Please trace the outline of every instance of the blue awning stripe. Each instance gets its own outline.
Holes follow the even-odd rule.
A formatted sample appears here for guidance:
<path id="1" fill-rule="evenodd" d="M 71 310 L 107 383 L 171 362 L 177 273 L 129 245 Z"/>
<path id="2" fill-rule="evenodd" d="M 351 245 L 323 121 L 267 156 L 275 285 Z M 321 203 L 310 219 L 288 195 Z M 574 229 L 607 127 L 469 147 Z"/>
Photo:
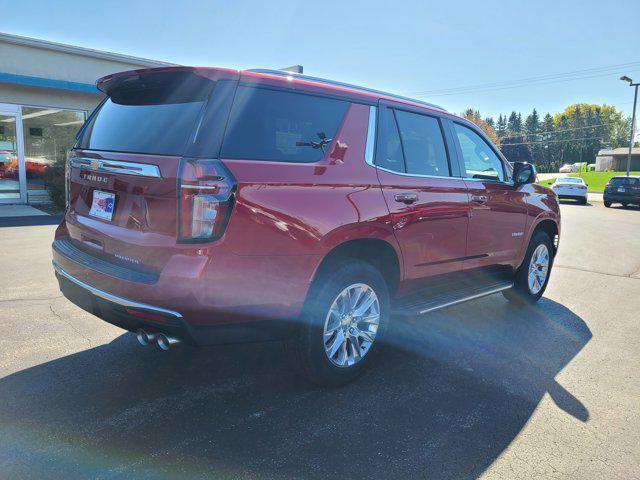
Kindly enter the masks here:
<path id="1" fill-rule="evenodd" d="M 46 88 L 92 93 L 100 93 L 95 85 L 82 83 L 45 78 L 5 73 L 0 72 L 0 83 L 5 83 Z"/>

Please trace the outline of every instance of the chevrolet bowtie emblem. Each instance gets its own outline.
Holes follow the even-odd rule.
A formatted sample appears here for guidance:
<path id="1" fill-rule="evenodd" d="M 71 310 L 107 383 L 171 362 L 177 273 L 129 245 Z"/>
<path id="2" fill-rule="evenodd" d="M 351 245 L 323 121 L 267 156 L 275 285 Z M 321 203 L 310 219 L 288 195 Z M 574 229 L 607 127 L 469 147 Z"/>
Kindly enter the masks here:
<path id="1" fill-rule="evenodd" d="M 99 170 L 102 166 L 102 162 L 99 160 L 91 160 L 90 167 L 91 169 L 95 170 Z"/>

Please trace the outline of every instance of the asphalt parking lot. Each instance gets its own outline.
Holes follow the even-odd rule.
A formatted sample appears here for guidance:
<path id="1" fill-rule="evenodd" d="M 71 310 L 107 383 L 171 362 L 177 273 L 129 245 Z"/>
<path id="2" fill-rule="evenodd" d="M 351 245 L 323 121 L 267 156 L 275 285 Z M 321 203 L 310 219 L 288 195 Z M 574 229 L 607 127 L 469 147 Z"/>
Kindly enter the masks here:
<path id="1" fill-rule="evenodd" d="M 295 377 L 279 343 L 216 347 L 198 351 L 180 349 L 166 354 L 153 347 L 140 348 L 133 336 L 91 317 L 61 297 L 52 273 L 49 247 L 55 226 L 0 227 L 2 283 L 0 321 L 0 479 L 255 478 L 375 478 L 626 479 L 640 477 L 640 209 L 605 208 L 600 204 L 581 206 L 568 203 L 562 206 L 563 233 L 560 250 L 545 298 L 536 307 L 513 307 L 498 294 L 399 325 L 387 354 L 357 382 L 337 390 L 321 390 Z"/>

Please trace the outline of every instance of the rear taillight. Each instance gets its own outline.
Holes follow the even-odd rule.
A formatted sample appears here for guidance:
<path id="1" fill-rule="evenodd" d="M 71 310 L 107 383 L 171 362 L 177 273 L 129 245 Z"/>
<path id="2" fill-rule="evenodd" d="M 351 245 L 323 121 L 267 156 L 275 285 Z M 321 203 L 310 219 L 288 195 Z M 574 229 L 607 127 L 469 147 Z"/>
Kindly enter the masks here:
<path id="1" fill-rule="evenodd" d="M 180 174 L 178 179 L 179 205 L 178 239 L 182 242 L 203 242 L 215 240 L 221 237 L 227 225 L 234 204 L 236 182 L 232 175 L 219 160 L 183 159 L 180 168 Z"/>

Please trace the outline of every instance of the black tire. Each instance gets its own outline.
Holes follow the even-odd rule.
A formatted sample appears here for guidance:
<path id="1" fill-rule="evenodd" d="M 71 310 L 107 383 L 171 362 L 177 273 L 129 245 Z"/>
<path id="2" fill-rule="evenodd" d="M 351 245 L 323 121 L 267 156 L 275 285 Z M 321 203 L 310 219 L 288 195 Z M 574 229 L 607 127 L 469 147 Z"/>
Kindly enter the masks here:
<path id="1" fill-rule="evenodd" d="M 381 347 L 381 340 L 388 324 L 390 299 L 387 285 L 381 273 L 369 263 L 357 260 L 345 259 L 342 264 L 335 262 L 331 268 L 325 268 L 311 287 L 306 304 L 300 319 L 301 324 L 299 330 L 286 343 L 286 349 L 296 369 L 315 384 L 333 387 L 345 384 L 355 379 L 369 366 Z M 323 336 L 326 317 L 334 301 L 346 288 L 355 284 L 364 284 L 370 287 L 377 296 L 379 307 L 379 323 L 377 332 L 371 345 L 358 362 L 350 366 L 339 366 L 333 363 L 325 349 Z M 353 343 L 348 344 L 353 348 Z"/>
<path id="2" fill-rule="evenodd" d="M 507 300 L 519 303 L 531 304 L 537 302 L 542 296 L 547 288 L 553 264 L 553 246 L 552 241 L 546 233 L 542 231 L 536 231 L 533 235 L 529 244 L 525 257 L 514 278 L 514 287 L 508 290 L 502 292 L 504 296 Z M 548 269 L 544 282 L 540 290 L 534 293 L 530 289 L 528 280 L 529 270 L 533 255 L 535 251 L 540 245 L 545 245 L 549 254 Z"/>
<path id="3" fill-rule="evenodd" d="M 611 202 L 607 201 L 604 201 L 604 205 L 606 208 L 610 208 L 611 206 Z"/>

